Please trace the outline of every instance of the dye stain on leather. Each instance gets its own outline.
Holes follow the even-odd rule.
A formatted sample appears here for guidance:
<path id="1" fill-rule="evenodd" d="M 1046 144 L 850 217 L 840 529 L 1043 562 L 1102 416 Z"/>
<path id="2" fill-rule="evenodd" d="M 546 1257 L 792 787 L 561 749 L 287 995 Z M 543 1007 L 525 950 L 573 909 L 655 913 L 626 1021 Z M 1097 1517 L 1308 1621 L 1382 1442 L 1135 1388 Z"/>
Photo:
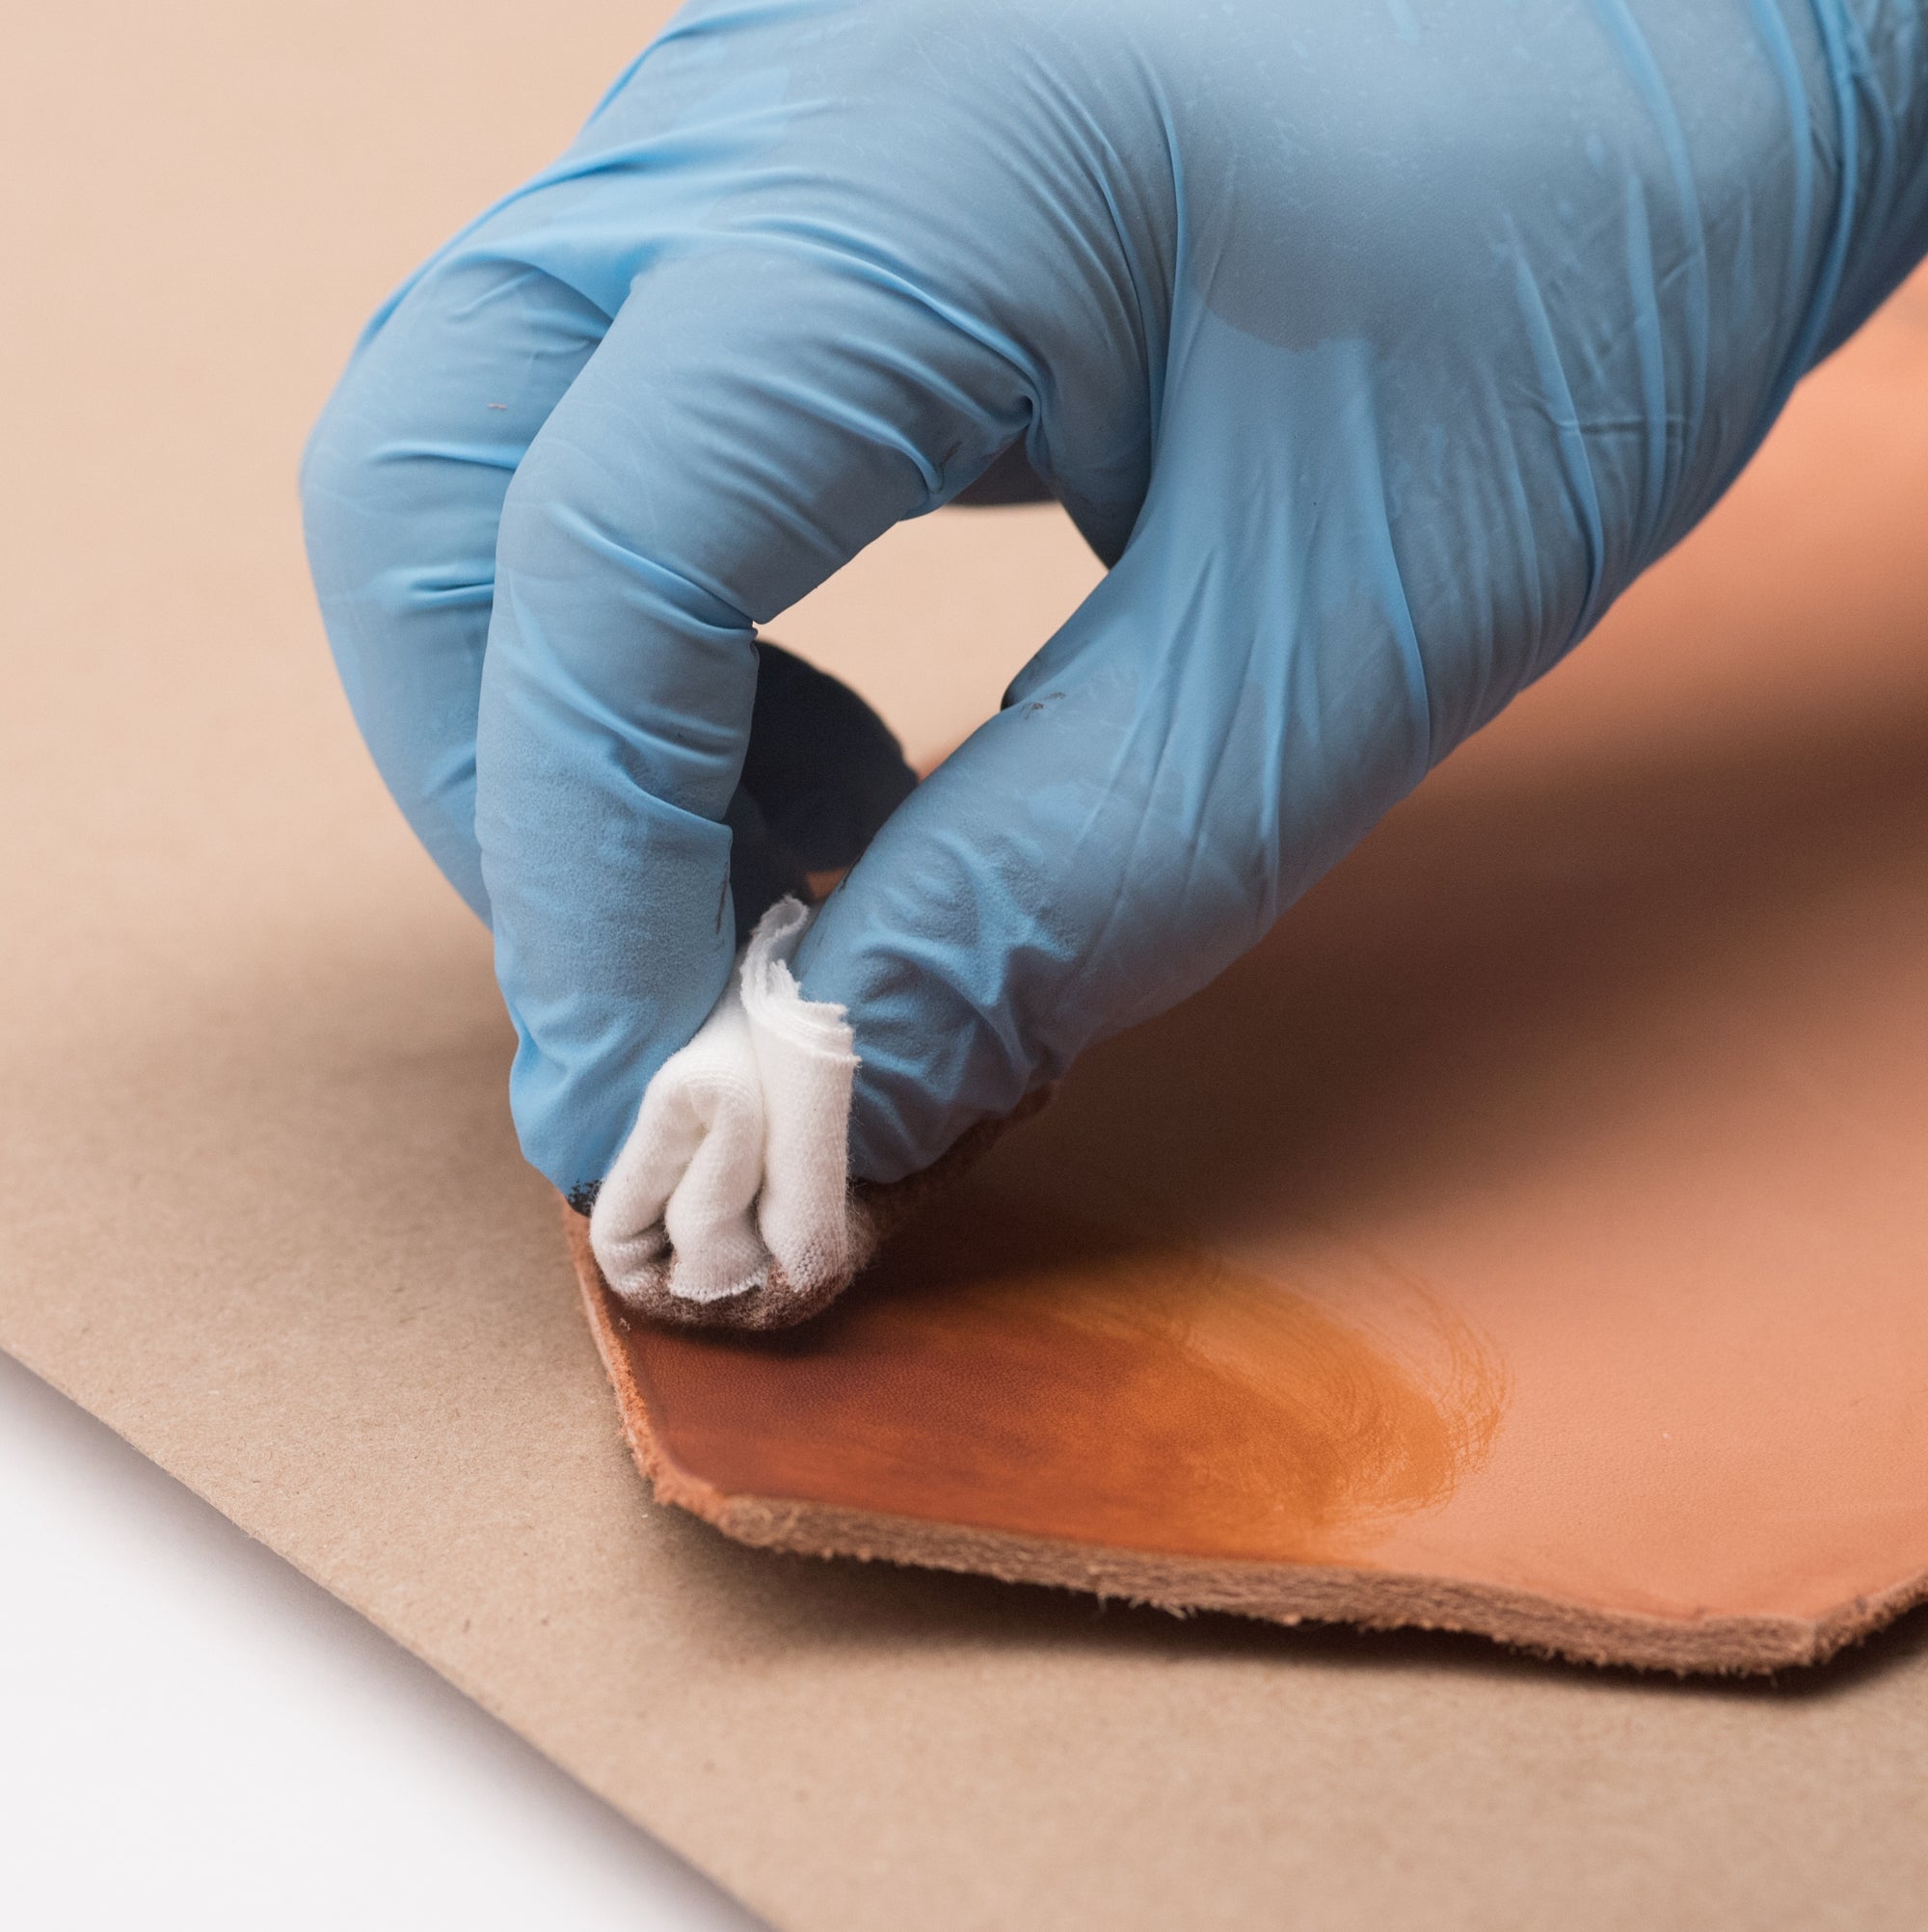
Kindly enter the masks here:
<path id="1" fill-rule="evenodd" d="M 635 1328 L 628 1338 L 629 1361 L 661 1455 L 717 1489 L 1001 1532 L 1184 1556 L 1313 1564 L 1363 1553 L 1392 1523 L 1443 1500 L 1490 1444 L 1504 1403 L 1504 1372 L 1474 1335 L 1439 1317 L 1438 1346 L 1409 1359 L 1342 1321 L 1305 1294 L 1197 1248 L 1072 1220 L 973 1187 L 937 1205 L 897 1240 L 873 1273 L 821 1321 L 773 1339 Z"/>

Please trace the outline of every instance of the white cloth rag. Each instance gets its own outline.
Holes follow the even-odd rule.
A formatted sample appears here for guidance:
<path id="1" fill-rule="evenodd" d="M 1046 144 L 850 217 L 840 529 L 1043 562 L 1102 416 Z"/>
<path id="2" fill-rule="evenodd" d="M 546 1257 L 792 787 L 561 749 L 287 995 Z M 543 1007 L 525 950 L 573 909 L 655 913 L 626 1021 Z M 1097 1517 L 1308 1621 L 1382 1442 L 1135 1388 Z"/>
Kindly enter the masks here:
<path id="1" fill-rule="evenodd" d="M 804 1001 L 789 964 L 813 915 L 799 900 L 787 897 L 763 915 L 716 1006 L 694 1037 L 659 1068 L 644 1094 L 634 1127 L 598 1194 L 589 1224 L 593 1250 L 613 1291 L 634 1301 L 666 1288 L 678 1300 L 704 1304 L 764 1289 L 803 1296 L 848 1275 L 853 1258 L 847 1193 L 847 1132 L 854 1073 L 859 1063 L 844 1006 Z"/>

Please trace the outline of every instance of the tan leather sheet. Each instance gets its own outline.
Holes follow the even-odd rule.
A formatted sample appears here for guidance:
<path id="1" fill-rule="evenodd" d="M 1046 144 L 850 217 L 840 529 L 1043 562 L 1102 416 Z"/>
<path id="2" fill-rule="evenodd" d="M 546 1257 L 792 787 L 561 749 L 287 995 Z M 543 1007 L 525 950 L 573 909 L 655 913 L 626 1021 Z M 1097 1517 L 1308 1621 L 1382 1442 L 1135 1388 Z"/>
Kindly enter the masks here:
<path id="1" fill-rule="evenodd" d="M 591 1317 L 656 1490 L 751 1543 L 930 1563 L 1194 1607 L 1466 1627 L 1582 1658 L 1690 1669 L 1758 1670 L 1821 1658 L 1928 1596 L 1928 284 L 1919 285 L 1806 393 L 1736 499 L 1671 559 L 1558 680 L 1463 751 L 1213 989 L 1092 1057 L 830 1315 L 780 1342 L 628 1323 L 574 1230 Z M 1825 481 L 1837 544 L 1817 554 L 1815 496 Z"/>
<path id="2" fill-rule="evenodd" d="M 978 1579 L 746 1550 L 648 1497 L 629 1463 L 544 1189 L 519 1163 L 501 1100 L 509 1050 L 482 936 L 420 857 L 367 767 L 328 668 L 298 550 L 291 477 L 301 436 L 362 314 L 424 247 L 549 154 L 650 27 L 650 10 L 406 0 L 267 9 L 191 0 L 171 9 L 75 6 L 20 16 L 0 66 L 9 459 L 0 469 L 0 1342 L 460 1684 L 597 1790 L 796 1932 L 1072 1928 L 1855 1927 L 1912 1923 L 1928 1885 L 1928 1632 L 1917 1615 L 1822 1671 L 1747 1688 L 1553 1668 L 1468 1640 L 1187 1621 Z M 1678 798 L 1721 799 L 1734 766 L 1704 764 L 1715 717 L 1739 760 L 1768 761 L 1786 724 L 1864 749 L 1832 780 L 1863 802 L 1814 818 L 1856 863 L 1779 875 L 1799 909 L 1879 870 L 1882 817 L 1860 773 L 1891 774 L 1895 842 L 1913 839 L 1898 761 L 1921 687 L 1928 558 L 1896 548 L 1928 493 L 1928 452 L 1905 403 L 1923 331 L 1908 310 L 1855 352 L 1875 380 L 1806 414 L 1806 453 L 1747 489 L 1807 499 L 1753 568 L 1746 625 L 1724 621 L 1736 588 L 1657 584 L 1521 713 L 1507 788 L 1529 824 L 1602 788 L 1636 815 L 1648 792 L 1568 751 L 1603 722 L 1677 801 L 1640 850 L 1728 836 Z M 924 753 L 1059 616 L 1090 566 L 1049 514 L 935 518 L 891 541 L 781 631 L 850 666 Z M 1439 1183 L 1373 1165 L 1346 1087 L 1310 1055 L 1299 1074 L 1320 1108 L 1303 1132 L 1352 1219 L 1433 1226 L 1454 1173 L 1544 1177 L 1588 1109 L 1529 1114 L 1512 1164 L 1433 1130 Z M 1496 985 L 1488 1033 L 1458 1043 L 1408 1006 L 1357 1100 L 1425 1126 L 1423 1070 L 1530 1039 Z M 1674 910 L 1680 971 L 1627 973 L 1623 997 L 1688 999 L 1697 950 L 1767 998 L 1793 969 L 1807 915 L 1742 953 L 1716 914 Z M 1618 683 L 1642 610 L 1693 640 L 1657 683 Z M 1851 1032 L 1782 1072 L 1843 1097 L 1862 1080 Z M 1904 1127 L 1841 1101 L 1839 1134 L 1892 1161 Z M 1779 1247 L 1808 1241 L 1794 1174 Z M 1845 486 L 1881 461 L 1891 507 Z M 1729 841 L 1742 880 L 1762 847 L 1738 822 Z M 1362 1006 L 1394 972 L 1363 959 Z M 1534 888 L 1557 926 L 1559 880 Z"/>

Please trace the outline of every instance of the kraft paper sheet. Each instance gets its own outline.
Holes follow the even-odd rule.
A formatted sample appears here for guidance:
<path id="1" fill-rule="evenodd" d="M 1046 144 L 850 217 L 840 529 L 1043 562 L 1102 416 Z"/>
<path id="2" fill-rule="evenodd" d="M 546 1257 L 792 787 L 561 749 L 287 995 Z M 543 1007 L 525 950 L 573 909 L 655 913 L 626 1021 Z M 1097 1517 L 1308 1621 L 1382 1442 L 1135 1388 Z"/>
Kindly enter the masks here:
<path id="1" fill-rule="evenodd" d="M 554 149 L 657 17 L 650 8 L 415 4 L 255 9 L 194 0 L 171 10 L 68 7 L 14 24 L 5 80 L 8 409 L 0 842 L 0 1342 L 785 1928 L 1563 1926 L 1907 1923 L 1928 1887 L 1928 1632 L 1917 1616 L 1825 1671 L 1741 1690 L 1540 1665 L 1471 1640 L 1190 1622 L 979 1580 L 747 1551 L 646 1496 L 624 1449 L 544 1188 L 518 1161 L 502 1105 L 509 1047 L 482 935 L 414 847 L 361 753 L 327 662 L 300 557 L 291 478 L 301 438 L 363 314 L 425 248 Z M 1735 772 L 1696 763 L 1715 743 L 1758 775 L 1800 735 L 1839 756 L 1853 852 L 1919 838 L 1928 696 L 1924 311 L 1916 292 L 1808 389 L 1776 453 L 1721 516 L 1754 538 L 1743 579 L 1676 570 L 1641 589 L 1588 649 L 1466 759 L 1505 759 L 1516 815 L 1528 822 L 1593 786 L 1674 839 L 1671 812 Z M 776 633 L 854 677 L 927 755 L 1077 600 L 1091 568 L 1048 511 L 941 517 L 894 539 Z M 1855 1111 L 1855 1060 L 1818 1056 L 1792 1072 L 1840 1096 L 1841 1130 L 1888 1158 L 1921 1122 Z M 1631 766 L 1587 763 L 1609 729 Z"/>

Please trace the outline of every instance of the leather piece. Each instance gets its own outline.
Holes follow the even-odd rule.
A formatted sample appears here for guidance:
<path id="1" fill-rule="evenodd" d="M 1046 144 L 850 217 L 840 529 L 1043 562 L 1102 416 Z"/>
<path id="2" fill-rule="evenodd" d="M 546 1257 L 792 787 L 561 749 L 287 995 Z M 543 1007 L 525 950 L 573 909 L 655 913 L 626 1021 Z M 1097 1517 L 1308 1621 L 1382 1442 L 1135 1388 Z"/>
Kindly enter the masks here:
<path id="1" fill-rule="evenodd" d="M 1012 1135 L 826 1319 L 774 1343 L 624 1328 L 585 1269 L 587 1301 L 638 1454 L 662 1494 L 750 1543 L 970 1569 L 1192 1607 L 1462 1627 L 1575 1657 L 1688 1670 L 1765 1670 L 1824 1657 L 1928 1593 L 1928 685 L 1913 472 L 1928 429 L 1928 298 L 1918 282 L 1805 394 L 1731 500 L 1626 601 L 1590 646 L 1437 773 L 1250 956 L 1188 1006 L 1087 1057 L 1047 1115 Z"/>

